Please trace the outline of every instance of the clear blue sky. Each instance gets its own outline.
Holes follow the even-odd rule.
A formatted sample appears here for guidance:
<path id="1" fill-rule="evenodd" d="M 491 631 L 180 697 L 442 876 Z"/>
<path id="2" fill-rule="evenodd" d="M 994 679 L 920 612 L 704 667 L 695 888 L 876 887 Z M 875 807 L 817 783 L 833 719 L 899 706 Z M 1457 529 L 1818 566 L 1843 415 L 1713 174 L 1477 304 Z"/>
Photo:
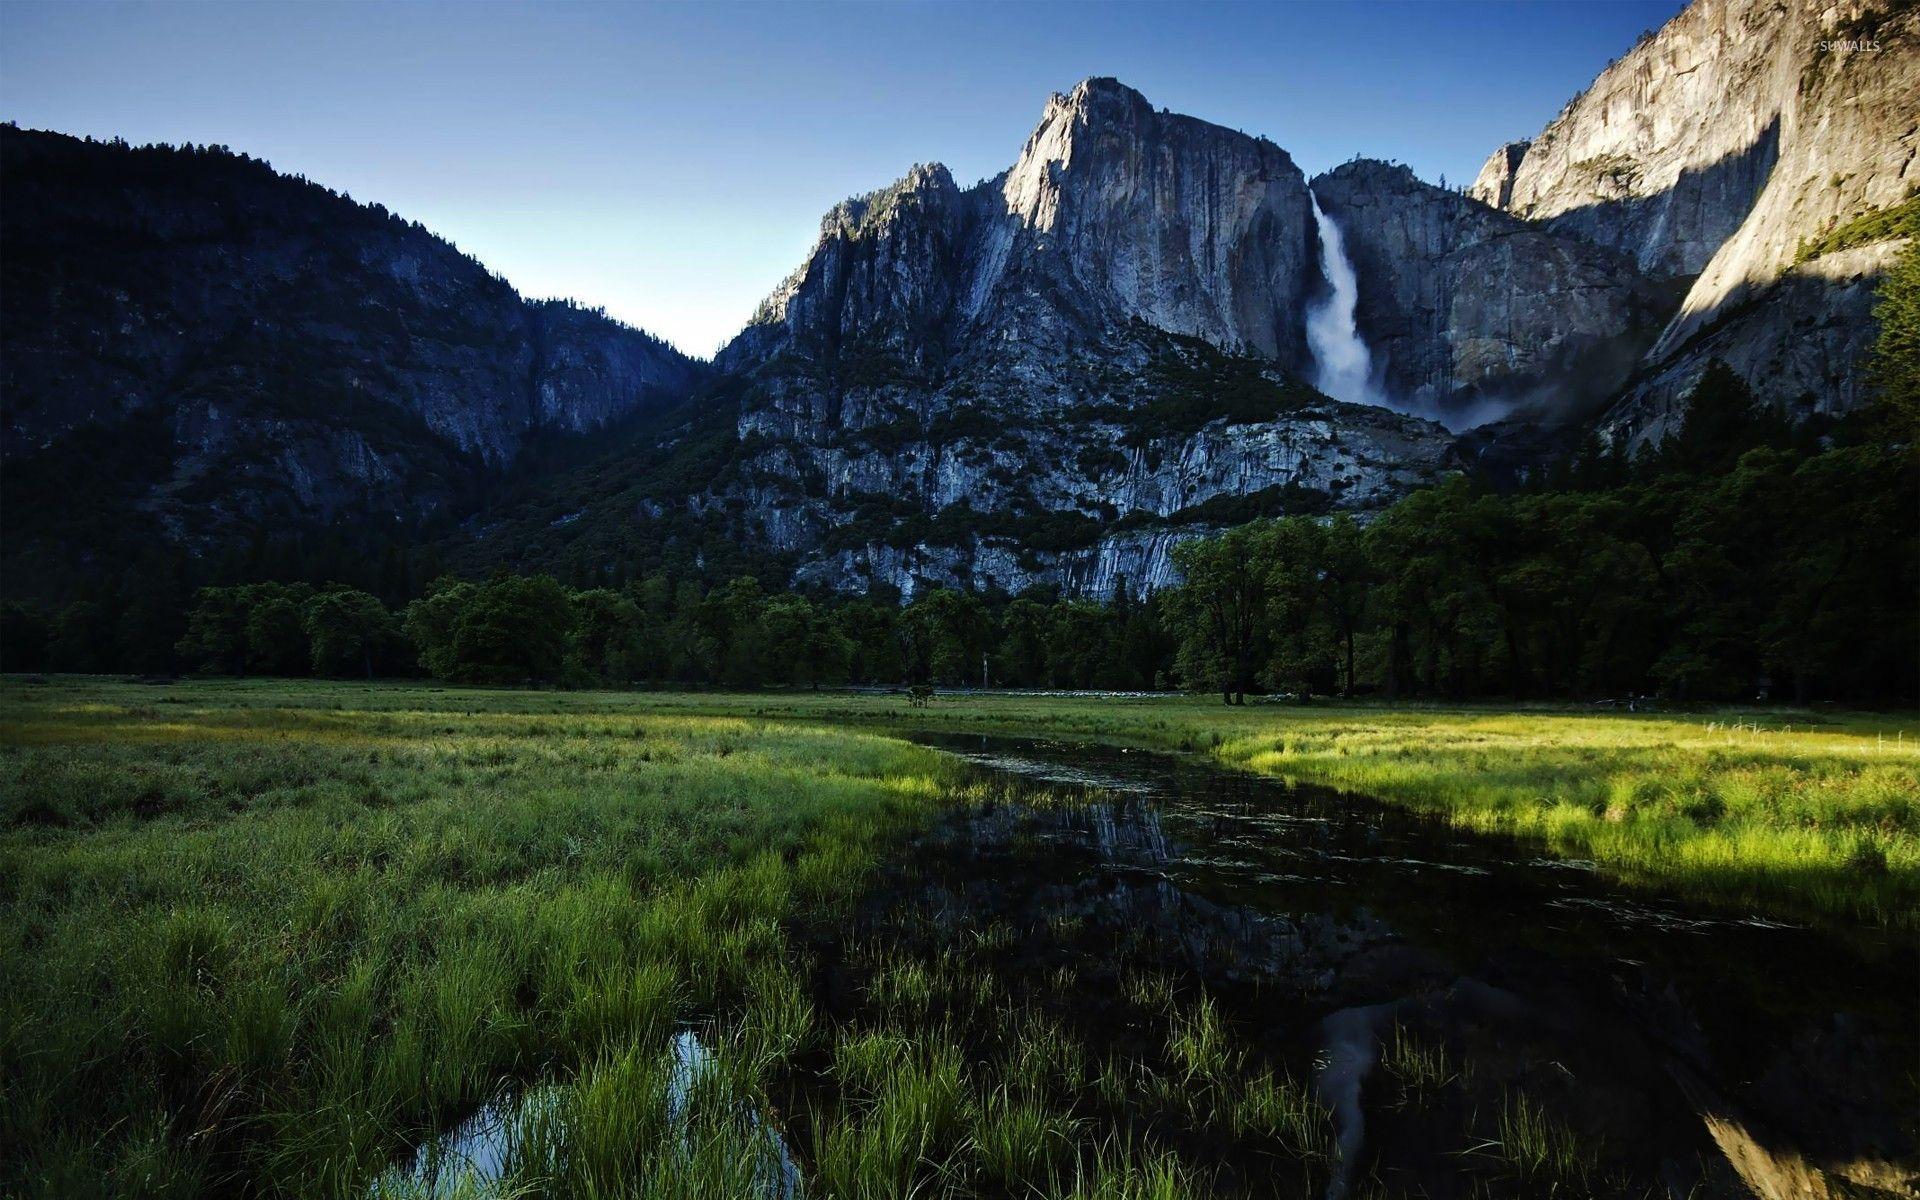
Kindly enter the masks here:
<path id="1" fill-rule="evenodd" d="M 1678 12 L 1678 0 L 1540 3 L 1257 4 L 510 4 L 39 3 L 0 1 L 0 117 L 28 126 L 135 141 L 220 142 L 423 222 L 534 295 L 572 295 L 704 356 L 743 324 L 758 299 L 802 259 L 831 203 L 891 182 L 915 161 L 944 161 L 964 185 L 1010 166 L 1048 96 L 1092 74 L 1118 76 L 1161 106 L 1273 138 L 1311 174 L 1358 154 L 1404 161 L 1429 180 L 1466 181 L 1498 143 L 1533 133 L 1639 34 Z"/>

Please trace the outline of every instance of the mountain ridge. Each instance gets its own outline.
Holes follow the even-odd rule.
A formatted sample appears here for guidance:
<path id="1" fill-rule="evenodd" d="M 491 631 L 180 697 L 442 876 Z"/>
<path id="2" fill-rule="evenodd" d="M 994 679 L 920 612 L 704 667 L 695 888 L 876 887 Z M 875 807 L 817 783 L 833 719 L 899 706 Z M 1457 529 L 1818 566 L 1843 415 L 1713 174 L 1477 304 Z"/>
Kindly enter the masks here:
<path id="1" fill-rule="evenodd" d="M 7 126 L 0 130 L 0 167 L 8 185 L 0 216 L 4 341 L 0 378 L 7 400 L 0 437 L 13 477 L 30 463 L 54 494 L 9 487 L 8 526 L 13 544 L 76 487 L 123 498 L 125 522 L 155 521 L 167 539 L 200 548 L 262 529 L 323 528 L 352 514 L 420 526 L 467 505 L 535 439 L 576 436 L 690 392 L 706 369 L 657 339 L 565 301 L 528 301 L 471 257 L 417 225 L 222 148 L 135 147 Z M 141 444 L 139 456 L 116 455 L 110 478 L 92 465 L 87 447 L 117 433 Z"/>
<path id="2" fill-rule="evenodd" d="M 1524 473 L 1589 427 L 1629 446 L 1660 437 L 1707 358 L 1724 357 L 1748 374 L 1800 357 L 1755 386 L 1789 411 L 1840 410 L 1862 401 L 1858 369 L 1833 365 L 1871 335 L 1871 287 L 1897 241 L 1852 245 L 1795 259 L 1714 321 L 1689 327 L 1682 291 L 1698 291 L 1807 141 L 1782 100 L 1732 134 L 1697 134 L 1657 162 L 1672 91 L 1659 73 L 1683 67 L 1707 80 L 1790 75 L 1762 35 L 1812 1 L 1700 0 L 1608 70 L 1536 137 L 1497 150 L 1466 195 L 1421 182 L 1403 167 L 1360 158 L 1310 179 L 1273 141 L 1159 109 L 1119 80 L 1096 76 L 1050 98 L 1009 168 L 964 188 L 936 161 L 827 210 L 813 247 L 708 365 L 570 302 L 532 301 L 423 228 L 227 152 L 134 148 L 7 129 L 5 361 L 10 543 L 35 524 L 36 493 L 89 480 L 196 553 L 253 530 L 380 522 L 460 546 L 469 559 L 522 562 L 724 540 L 792 564 L 798 580 L 843 590 L 940 584 L 1096 592 L 1164 585 L 1177 540 L 1247 516 L 1373 509 L 1472 460 Z M 1374 406 L 1343 403 L 1314 391 L 1303 316 L 1324 292 L 1312 198 L 1341 228 L 1360 288 L 1353 323 L 1375 358 Z M 577 495 L 578 479 L 526 448 L 600 436 L 605 496 Z M 1886 13 L 1853 4 L 1839 20 L 1887 29 L 1895 82 L 1913 69 L 1911 5 Z M 1867 86 L 1853 145 L 1830 150 L 1880 163 L 1886 80 Z M 1816 115 L 1858 67 L 1826 62 L 1796 78 L 1793 103 Z M 1752 133 L 1759 150 L 1712 179 L 1688 172 L 1717 145 Z M 1891 195 L 1884 170 L 1845 195 Z M 1609 104 L 1625 113 L 1610 133 L 1587 127 Z M 1642 196 L 1633 181 L 1670 177 L 1680 185 Z M 1501 416 L 1461 444 L 1447 431 Z M 1818 376 L 1818 397 L 1782 395 Z"/>

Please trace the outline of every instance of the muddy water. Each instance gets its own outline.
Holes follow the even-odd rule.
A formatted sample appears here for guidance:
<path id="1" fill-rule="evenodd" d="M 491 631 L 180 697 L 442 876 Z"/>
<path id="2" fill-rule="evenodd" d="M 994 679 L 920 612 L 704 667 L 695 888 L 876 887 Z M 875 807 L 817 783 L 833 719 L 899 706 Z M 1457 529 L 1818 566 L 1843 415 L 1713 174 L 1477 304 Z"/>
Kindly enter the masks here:
<path id="1" fill-rule="evenodd" d="M 1599 1146 L 1621 1194 L 1761 1195 L 1920 1194 L 1915 1142 L 1920 966 L 1911 940 L 1870 930 L 1795 928 L 1607 883 L 1590 868 L 1508 841 L 1474 836 L 1361 799 L 1135 751 L 1008 739 L 927 737 L 924 742 L 969 758 L 1007 799 L 955 812 L 915 844 L 868 905 L 867 922 L 958 929 L 1001 925 L 1022 931 L 997 968 L 1101 1036 L 1124 1041 L 1124 1028 L 1100 1029 L 1126 969 L 1158 963 L 1200 983 L 1262 1051 L 1311 1075 L 1334 1120 L 1341 1154 L 1328 1189 L 1458 1195 L 1459 1132 L 1520 1091 Z M 1412 1034 L 1463 1066 L 1462 1077 L 1421 1106 L 1388 1101 L 1382 1049 Z"/>

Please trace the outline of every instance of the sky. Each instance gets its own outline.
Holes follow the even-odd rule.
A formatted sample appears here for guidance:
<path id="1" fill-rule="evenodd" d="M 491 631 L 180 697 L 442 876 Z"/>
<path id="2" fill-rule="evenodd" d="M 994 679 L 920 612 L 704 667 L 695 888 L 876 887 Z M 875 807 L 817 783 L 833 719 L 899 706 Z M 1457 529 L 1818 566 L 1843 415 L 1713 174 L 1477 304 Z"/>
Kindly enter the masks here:
<path id="1" fill-rule="evenodd" d="M 1404 162 L 1429 181 L 1468 182 L 1495 146 L 1535 133 L 1600 70 L 1680 9 L 1679 0 L 1351 3 L 581 3 L 122 3 L 0 0 L 0 118 L 28 127 L 141 142 L 221 143 L 424 223 L 533 296 L 570 296 L 706 357 L 743 325 L 760 299 L 805 258 L 829 206 L 894 181 L 916 162 L 943 161 L 963 185 L 1010 167 L 1051 94 L 1092 75 L 1117 76 L 1157 105 L 1273 139 L 1310 175 L 1358 155 Z"/>

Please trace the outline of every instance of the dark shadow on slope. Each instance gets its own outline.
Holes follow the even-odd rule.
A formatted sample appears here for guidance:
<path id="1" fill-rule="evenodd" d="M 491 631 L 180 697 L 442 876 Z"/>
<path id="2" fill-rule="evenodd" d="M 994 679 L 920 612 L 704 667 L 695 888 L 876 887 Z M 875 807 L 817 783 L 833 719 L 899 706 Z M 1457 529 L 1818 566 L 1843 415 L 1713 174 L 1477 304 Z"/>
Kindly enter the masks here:
<path id="1" fill-rule="evenodd" d="M 1673 307 L 1723 243 L 1739 229 L 1766 187 L 1779 156 L 1780 120 L 1776 115 L 1749 146 L 1703 167 L 1684 170 L 1672 186 L 1658 193 L 1600 200 L 1537 221 L 1554 232 L 1572 235 L 1630 256 L 1648 278 L 1679 287 Z M 1581 164 L 1596 183 L 1617 178 L 1623 185 L 1631 181 L 1632 164 L 1603 156 Z M 1669 233 L 1667 250 L 1649 256 L 1645 245 L 1654 231 L 1673 228 L 1677 224 L 1698 231 L 1681 241 Z"/>

